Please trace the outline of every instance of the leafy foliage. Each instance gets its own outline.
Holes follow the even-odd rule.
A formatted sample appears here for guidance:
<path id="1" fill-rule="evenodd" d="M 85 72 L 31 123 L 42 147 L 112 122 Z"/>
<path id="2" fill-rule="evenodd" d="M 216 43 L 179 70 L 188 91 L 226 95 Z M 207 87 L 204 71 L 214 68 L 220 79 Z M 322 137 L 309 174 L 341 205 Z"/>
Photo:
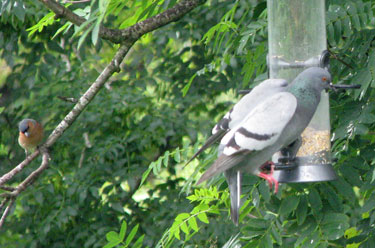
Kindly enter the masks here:
<path id="1" fill-rule="evenodd" d="M 127 227 L 127 223 L 123 220 L 121 227 L 120 232 L 118 233 L 111 231 L 106 234 L 106 238 L 108 242 L 104 247 L 105 248 L 111 248 L 117 246 L 121 244 L 121 247 L 125 248 L 127 247 L 131 247 L 138 248 L 142 246 L 144 235 L 143 235 L 136 240 L 132 246 L 130 246 L 137 232 L 139 225 L 137 225 L 133 228 L 125 239 Z"/>
<path id="2" fill-rule="evenodd" d="M 237 99 L 236 91 L 253 85 L 266 77 L 267 31 L 266 1 L 218 1 L 212 0 L 178 21 L 143 37 L 133 47 L 121 69 L 106 85 L 104 89 L 53 148 L 51 166 L 18 200 L 0 235 L 0 247 L 285 247 L 371 247 L 375 242 L 375 198 L 374 135 L 375 107 L 374 103 L 375 33 L 374 2 L 365 0 L 345 1 L 327 0 L 327 29 L 329 49 L 353 68 L 349 68 L 336 60 L 331 60 L 331 69 L 335 82 L 361 83 L 361 91 L 340 92 L 331 94 L 332 153 L 336 160 L 334 166 L 340 177 L 337 181 L 321 183 L 282 185 L 278 194 L 273 195 L 264 181 L 250 175 L 244 178 L 240 226 L 235 228 L 229 219 L 229 203 L 227 186 L 223 177 L 219 176 L 208 182 L 208 187 L 198 188 L 194 184 L 204 167 L 209 165 L 217 156 L 214 148 L 184 168 L 184 163 L 201 144 L 213 125 L 231 106 Z M 0 138 L 0 173 L 4 174 L 25 157 L 17 142 L 17 122 L 26 117 L 38 119 L 44 124 L 47 135 L 72 107 L 71 103 L 60 100 L 59 96 L 77 98 L 83 93 L 112 58 L 117 46 L 98 38 L 99 24 L 112 28 L 125 28 L 173 6 L 177 1 L 140 1 L 100 0 L 66 6 L 87 20 L 81 27 L 76 27 L 62 18 L 57 20 L 40 2 L 5 0 L 0 3 L 0 66 L 3 74 L 0 78 L 1 129 Z M 28 168 L 13 181 L 25 178 Z"/>

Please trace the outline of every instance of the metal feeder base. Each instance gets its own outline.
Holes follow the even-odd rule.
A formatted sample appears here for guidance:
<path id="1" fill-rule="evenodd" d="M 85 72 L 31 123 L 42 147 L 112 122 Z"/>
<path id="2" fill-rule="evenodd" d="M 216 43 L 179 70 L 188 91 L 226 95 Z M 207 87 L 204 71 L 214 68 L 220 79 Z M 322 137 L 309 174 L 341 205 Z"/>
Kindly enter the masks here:
<path id="1" fill-rule="evenodd" d="M 313 165 L 299 165 L 289 169 L 275 170 L 273 175 L 275 179 L 279 182 L 284 183 L 299 183 L 308 182 L 329 181 L 337 179 L 337 175 L 333 168 L 331 164 L 317 164 Z"/>

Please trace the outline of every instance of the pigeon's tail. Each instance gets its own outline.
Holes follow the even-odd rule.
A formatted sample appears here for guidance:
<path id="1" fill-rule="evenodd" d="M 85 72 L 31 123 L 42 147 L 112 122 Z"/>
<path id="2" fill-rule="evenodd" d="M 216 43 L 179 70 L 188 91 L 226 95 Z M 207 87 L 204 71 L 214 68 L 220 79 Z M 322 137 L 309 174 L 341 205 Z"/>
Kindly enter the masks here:
<path id="1" fill-rule="evenodd" d="M 211 146 L 213 144 L 220 139 L 226 134 L 228 130 L 226 130 L 220 129 L 220 130 L 216 132 L 216 133 L 209 137 L 203 146 L 191 157 L 185 165 L 186 166 L 194 159 L 205 150 Z"/>
<path id="2" fill-rule="evenodd" d="M 241 189 L 241 172 L 236 170 L 229 170 L 225 172 L 225 174 L 230 192 L 231 206 L 231 218 L 233 222 L 238 227 L 239 217 Z"/>
<path id="3" fill-rule="evenodd" d="M 230 156 L 227 156 L 223 154 L 221 154 L 218 158 L 205 172 L 198 181 L 196 185 L 198 185 L 216 175 L 230 169 L 239 164 L 245 161 L 246 163 L 246 157 L 253 153 L 253 151 L 249 151 L 245 150 L 245 151 L 238 152 Z"/>

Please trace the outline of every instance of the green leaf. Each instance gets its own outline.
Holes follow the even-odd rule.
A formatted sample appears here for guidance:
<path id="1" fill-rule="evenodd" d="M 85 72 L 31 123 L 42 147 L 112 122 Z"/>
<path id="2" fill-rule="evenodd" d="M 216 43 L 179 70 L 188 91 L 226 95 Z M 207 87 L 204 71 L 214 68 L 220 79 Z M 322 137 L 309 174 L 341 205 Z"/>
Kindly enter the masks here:
<path id="1" fill-rule="evenodd" d="M 259 229 L 268 229 L 270 225 L 270 221 L 268 220 L 263 219 L 259 218 L 250 218 L 246 223 L 247 226 L 249 227 L 253 227 Z"/>
<path id="2" fill-rule="evenodd" d="M 159 157 L 157 161 L 155 163 L 153 168 L 153 172 L 156 176 L 157 175 L 160 173 L 162 163 L 163 157 Z"/>
<path id="3" fill-rule="evenodd" d="M 131 231 L 127 237 L 125 243 L 128 246 L 134 238 L 138 230 L 139 224 L 137 224 Z"/>
<path id="4" fill-rule="evenodd" d="M 358 231 L 357 230 L 355 227 L 352 227 L 346 230 L 344 235 L 346 239 L 350 239 L 358 235 L 359 234 L 361 233 Z"/>
<path id="5" fill-rule="evenodd" d="M 349 228 L 349 217 L 344 214 L 338 213 L 329 213 L 325 215 L 321 224 L 321 227 L 323 235 L 329 240 L 336 240 L 340 238 L 345 235 L 344 234 L 346 229 Z"/>
<path id="6" fill-rule="evenodd" d="M 361 89 L 355 91 L 354 95 L 355 97 L 355 99 L 362 99 L 366 93 L 372 81 L 372 77 L 370 71 L 366 68 L 361 70 L 360 70 L 355 77 L 353 77 L 352 81 L 361 84 Z"/>
<path id="7" fill-rule="evenodd" d="M 187 235 L 189 235 L 190 232 L 186 222 L 184 221 L 183 221 L 180 226 L 181 230 Z"/>
<path id="8" fill-rule="evenodd" d="M 169 159 L 169 153 L 170 155 L 169 151 L 166 151 L 164 155 L 163 164 L 165 167 L 168 167 Z"/>
<path id="9" fill-rule="evenodd" d="M 321 191 L 323 192 L 331 207 L 335 210 L 339 212 L 340 212 L 343 210 L 343 206 L 341 201 L 339 197 L 335 191 L 334 191 L 330 185 L 326 184 L 320 187 Z"/>
<path id="10" fill-rule="evenodd" d="M 99 19 L 98 20 L 95 24 L 91 34 L 91 38 L 93 45 L 96 45 L 99 37 L 99 34 L 101 23 Z"/>
<path id="11" fill-rule="evenodd" d="M 108 243 L 102 248 L 112 248 L 118 245 L 120 242 L 112 241 Z"/>
<path id="12" fill-rule="evenodd" d="M 178 227 L 173 233 L 173 234 L 175 237 L 176 238 L 179 240 L 181 240 L 180 234 L 180 230 Z"/>
<path id="13" fill-rule="evenodd" d="M 273 225 L 272 224 L 271 229 L 270 231 L 272 236 L 278 245 L 282 245 L 282 238 L 277 228 Z"/>
<path id="14" fill-rule="evenodd" d="M 106 234 L 106 239 L 111 242 L 119 241 L 121 242 L 120 238 L 119 240 L 119 235 L 115 232 L 113 231 L 111 231 Z"/>
<path id="15" fill-rule="evenodd" d="M 272 240 L 270 235 L 267 232 L 263 237 L 260 242 L 260 246 L 258 247 L 263 248 L 273 248 Z"/>
<path id="16" fill-rule="evenodd" d="M 192 216 L 193 217 L 191 217 L 188 219 L 188 223 L 190 227 L 191 228 L 196 232 L 200 231 L 199 230 L 196 219 L 194 219 L 196 218 Z"/>
<path id="17" fill-rule="evenodd" d="M 99 9 L 100 13 L 104 15 L 107 10 L 107 8 L 109 4 L 110 0 L 99 0 Z"/>
<path id="18" fill-rule="evenodd" d="M 259 190 L 260 194 L 263 198 L 266 201 L 264 202 L 269 202 L 271 198 L 270 190 L 266 183 L 266 181 L 264 181 L 259 184 Z"/>
<path id="19" fill-rule="evenodd" d="M 77 49 L 79 50 L 83 43 L 86 39 L 87 35 L 92 31 L 93 27 L 92 25 L 88 27 L 85 31 L 80 38 L 78 42 Z"/>
<path id="20" fill-rule="evenodd" d="M 182 90 L 181 90 L 183 97 L 185 97 L 187 93 L 190 88 L 191 85 L 193 81 L 197 75 L 198 74 L 194 74 L 190 79 L 188 83 L 184 86 Z"/>
<path id="21" fill-rule="evenodd" d="M 175 151 L 174 156 L 174 160 L 178 163 L 182 162 L 181 161 L 181 157 L 179 148 L 178 147 Z"/>
<path id="22" fill-rule="evenodd" d="M 371 194 L 373 195 L 368 199 L 365 202 L 362 208 L 361 209 L 361 213 L 363 213 L 368 212 L 374 209 L 375 207 L 375 194 Z"/>
<path id="23" fill-rule="evenodd" d="M 55 21 L 54 16 L 55 18 L 55 14 L 54 12 L 50 12 L 41 19 L 38 23 L 31 27 L 25 30 L 28 31 L 29 31 L 28 37 L 31 37 L 34 33 L 38 31 L 38 32 L 42 32 L 43 28 L 50 25 L 54 23 Z"/>
<path id="24" fill-rule="evenodd" d="M 295 210 L 299 202 L 299 197 L 292 195 L 293 196 L 289 196 L 284 199 L 283 200 L 280 207 L 279 212 L 280 215 L 285 216 L 289 215 L 291 212 Z"/>
<path id="25" fill-rule="evenodd" d="M 320 196 L 318 192 L 315 188 L 310 188 L 310 191 L 308 196 L 309 202 L 311 206 L 311 207 L 314 211 L 318 211 L 321 210 L 322 206 L 322 202 Z"/>
<path id="26" fill-rule="evenodd" d="M 344 37 L 350 37 L 353 31 L 352 32 L 351 25 L 351 21 L 349 17 L 347 16 L 343 19 L 342 20 L 342 26 L 344 31 L 343 34 Z"/>
<path id="27" fill-rule="evenodd" d="M 190 214 L 188 213 L 182 213 L 178 214 L 178 216 L 174 219 L 179 222 L 180 222 L 190 217 Z"/>
<path id="28" fill-rule="evenodd" d="M 152 166 L 154 162 L 152 162 L 147 170 L 142 174 L 142 178 L 139 188 L 141 187 L 147 178 L 153 168 Z"/>
<path id="29" fill-rule="evenodd" d="M 127 228 L 127 224 L 126 221 L 123 221 L 121 227 L 119 235 L 119 239 L 122 241 L 124 240 Z"/>
<path id="30" fill-rule="evenodd" d="M 197 215 L 198 219 L 204 223 L 209 224 L 209 221 L 207 217 L 206 213 L 202 212 L 198 214 Z"/>
<path id="31" fill-rule="evenodd" d="M 143 243 L 144 235 L 140 236 L 142 237 L 139 237 L 132 247 L 133 248 L 141 248 Z"/>
<path id="32" fill-rule="evenodd" d="M 298 225 L 301 225 L 305 220 L 307 215 L 308 205 L 307 199 L 306 196 L 301 196 L 299 204 L 297 209 L 296 210 L 296 216 Z"/>

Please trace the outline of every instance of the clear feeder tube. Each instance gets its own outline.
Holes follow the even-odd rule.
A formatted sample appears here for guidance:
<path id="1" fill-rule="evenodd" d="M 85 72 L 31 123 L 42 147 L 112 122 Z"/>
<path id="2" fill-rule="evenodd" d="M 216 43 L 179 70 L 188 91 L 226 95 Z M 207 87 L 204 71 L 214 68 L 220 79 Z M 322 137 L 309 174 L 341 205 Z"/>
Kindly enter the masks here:
<path id="1" fill-rule="evenodd" d="M 326 50 L 326 34 L 325 11 L 325 0 L 267 0 L 268 22 L 268 39 L 269 49 L 268 62 L 270 78 L 282 78 L 286 79 L 290 82 L 302 71 L 307 68 L 312 66 L 319 67 L 322 52 Z M 330 146 L 330 134 L 329 101 L 328 94 L 323 92 L 319 106 L 312 120 L 309 125 L 302 134 L 302 144 L 297 154 L 298 167 L 309 166 L 319 167 L 322 165 L 328 165 L 331 169 Z M 312 173 L 313 168 L 308 168 L 308 171 L 300 171 L 295 175 L 284 180 L 282 175 L 280 181 L 300 182 L 332 180 L 336 176 L 334 171 L 325 177 L 322 173 Z M 276 171 L 278 175 L 281 171 Z"/>

